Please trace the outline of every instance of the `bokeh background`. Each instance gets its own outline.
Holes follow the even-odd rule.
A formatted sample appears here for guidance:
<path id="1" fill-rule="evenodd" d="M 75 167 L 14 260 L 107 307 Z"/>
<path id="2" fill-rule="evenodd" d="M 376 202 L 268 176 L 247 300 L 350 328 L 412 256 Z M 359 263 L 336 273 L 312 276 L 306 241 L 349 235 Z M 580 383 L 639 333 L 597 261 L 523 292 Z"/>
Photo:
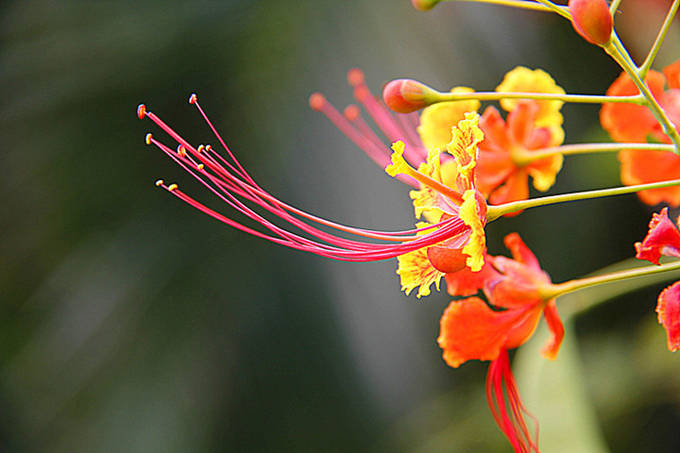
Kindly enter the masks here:
<path id="1" fill-rule="evenodd" d="M 0 138 L 0 303 L 0 452 L 470 452 L 511 450 L 487 411 L 483 387 L 486 363 L 472 362 L 454 371 L 443 363 L 437 343 L 439 317 L 450 298 L 443 292 L 419 301 L 400 292 L 393 261 L 362 264 L 340 263 L 285 249 L 231 230 L 153 187 L 160 176 L 200 195 L 201 190 L 157 151 L 144 145 L 145 132 L 158 130 L 135 117 L 136 104 L 143 102 L 195 142 L 212 141 L 209 131 L 186 100 L 193 91 L 247 168 L 264 187 L 297 206 L 331 219 L 370 228 L 408 228 L 413 221 L 406 187 L 390 179 L 319 114 L 308 109 L 307 96 L 318 89 L 340 108 L 353 101 L 345 76 L 350 67 L 363 67 L 370 87 L 377 92 L 392 77 L 415 77 L 443 90 L 457 84 L 493 90 L 505 72 L 520 64 L 548 70 L 569 93 L 602 93 L 620 72 L 599 50 L 578 38 L 567 23 L 550 15 L 466 3 L 441 5 L 428 14 L 413 10 L 408 0 L 221 1 L 59 2 L 9 1 L 0 4 Z M 516 357 L 515 366 L 528 407 L 540 417 L 543 451 L 677 452 L 680 448 L 680 363 L 668 350 L 652 309 L 661 283 L 617 297 L 579 316 L 568 325 L 567 343 L 555 364 L 539 357 L 540 338 L 532 340 Z M 578 277 L 633 255 L 632 243 L 643 237 L 651 210 L 630 196 L 534 210 L 488 226 L 490 252 L 503 254 L 502 236 L 518 230 L 556 282 Z M 614 155 L 568 158 L 552 193 L 618 185 L 618 163 Z M 653 36 L 639 31 L 640 24 L 659 25 L 668 1 L 635 9 L 634 1 L 624 0 L 619 20 L 629 25 L 620 32 L 637 55 L 643 55 Z M 599 127 L 597 106 L 564 106 L 567 141 L 608 140 Z M 680 42 L 675 29 L 658 60 L 658 68 L 675 60 Z M 568 313 L 576 299 L 565 299 L 559 306 Z M 608 299 L 618 289 L 592 296 Z"/>

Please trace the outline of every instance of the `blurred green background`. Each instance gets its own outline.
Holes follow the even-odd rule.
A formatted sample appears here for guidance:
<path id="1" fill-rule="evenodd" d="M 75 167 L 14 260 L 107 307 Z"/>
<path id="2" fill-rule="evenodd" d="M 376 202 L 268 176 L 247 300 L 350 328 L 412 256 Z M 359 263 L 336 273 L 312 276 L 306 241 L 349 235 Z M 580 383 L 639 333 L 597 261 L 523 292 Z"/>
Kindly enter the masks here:
<path id="1" fill-rule="evenodd" d="M 136 118 L 135 107 L 142 101 L 194 142 L 212 141 L 209 130 L 185 100 L 193 91 L 253 177 L 274 194 L 308 211 L 349 224 L 382 229 L 410 228 L 413 218 L 406 187 L 390 179 L 319 114 L 308 109 L 307 96 L 318 89 L 340 108 L 353 100 L 344 76 L 350 67 L 362 67 L 374 92 L 393 77 L 414 77 L 443 90 L 457 84 L 493 90 L 505 72 L 520 64 L 547 69 L 569 93 L 602 93 L 620 72 L 598 49 L 577 38 L 569 24 L 549 15 L 468 4 L 445 4 L 426 14 L 413 10 L 408 0 L 139 2 L 19 1 L 0 5 L 0 138 L 0 232 L 0 452 L 470 452 L 511 450 L 487 410 L 483 387 L 486 363 L 472 362 L 455 371 L 443 364 L 436 341 L 440 316 L 449 299 L 443 292 L 420 301 L 400 294 L 393 261 L 362 264 L 339 263 L 278 247 L 227 228 L 153 187 L 157 178 L 179 182 L 188 193 L 202 193 L 179 168 L 143 142 L 146 131 L 160 131 Z M 679 358 L 668 352 L 653 309 L 660 284 L 619 297 L 576 319 L 567 332 L 568 343 L 555 364 L 528 353 L 541 339 L 531 342 L 517 367 L 529 408 L 540 416 L 545 451 L 577 451 L 575 444 L 595 450 L 675 452 L 680 449 Z M 643 238 L 651 210 L 631 196 L 535 210 L 488 226 L 489 249 L 503 254 L 502 237 L 518 230 L 556 282 L 579 276 L 633 255 L 632 243 Z M 568 158 L 552 193 L 618 185 L 618 164 L 614 155 Z M 594 106 L 565 106 L 567 141 L 606 140 Z M 675 60 L 678 42 L 663 51 L 658 67 Z M 648 9 L 650 23 L 660 22 L 664 13 Z M 624 40 L 638 35 L 623 29 Z"/>

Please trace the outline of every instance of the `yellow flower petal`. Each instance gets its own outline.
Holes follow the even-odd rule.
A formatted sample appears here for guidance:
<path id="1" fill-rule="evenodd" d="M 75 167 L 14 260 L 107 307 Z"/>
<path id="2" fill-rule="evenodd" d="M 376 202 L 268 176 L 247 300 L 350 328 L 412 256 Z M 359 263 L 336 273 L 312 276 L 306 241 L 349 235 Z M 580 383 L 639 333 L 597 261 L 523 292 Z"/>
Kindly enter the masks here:
<path id="1" fill-rule="evenodd" d="M 409 295 L 412 290 L 419 287 L 416 296 L 418 298 L 432 294 L 430 288 L 433 282 L 437 290 L 440 291 L 440 282 L 444 274 L 433 267 L 428 258 L 427 253 L 427 247 L 425 247 L 397 257 L 398 259 L 398 266 L 397 273 L 400 277 L 402 291 Z M 430 225 L 424 222 L 419 222 L 415 227 L 420 228 Z M 419 234 L 424 234 L 427 232 L 422 232 Z"/>
<path id="2" fill-rule="evenodd" d="M 436 191 L 426 186 L 421 186 L 421 190 L 412 190 L 409 194 L 413 202 L 416 218 L 420 219 L 423 213 L 427 220 L 433 223 L 438 223 L 444 211 L 439 207 L 441 195 Z M 440 149 L 431 149 L 428 153 L 427 160 L 419 166 L 418 171 L 426 175 L 439 182 L 442 182 L 441 176 Z"/>
<path id="3" fill-rule="evenodd" d="M 529 92 L 544 93 L 565 94 L 565 91 L 555 83 L 554 79 L 546 72 L 540 69 L 532 70 L 525 67 L 519 66 L 506 74 L 502 82 L 496 89 L 497 92 Z M 539 106 L 539 112 L 535 123 L 537 127 L 550 126 L 561 126 L 563 118 L 560 112 L 563 102 L 555 100 L 545 100 L 541 101 L 536 101 Z M 507 111 L 513 111 L 522 99 L 502 99 L 500 102 L 501 107 Z"/>
<path id="4" fill-rule="evenodd" d="M 481 105 L 478 100 L 465 100 L 463 101 L 442 102 L 425 108 L 422 112 L 420 118 L 420 125 L 418 128 L 418 132 L 423 143 L 426 149 L 431 150 L 436 148 L 443 149 L 451 141 L 452 137 L 451 129 L 463 119 L 466 112 L 477 111 Z M 452 93 L 470 93 L 475 91 L 470 88 L 463 87 L 456 87 L 451 90 Z"/>
<path id="5" fill-rule="evenodd" d="M 458 175 L 463 181 L 466 188 L 471 188 L 474 184 L 474 170 L 476 163 L 478 148 L 478 144 L 484 139 L 484 135 L 482 131 L 479 127 L 479 115 L 475 112 L 467 112 L 463 120 L 459 121 L 458 125 L 452 129 L 453 140 L 447 145 L 447 149 L 450 154 L 456 158 Z"/>
<path id="6" fill-rule="evenodd" d="M 468 256 L 466 264 L 473 272 L 477 272 L 481 270 L 484 264 L 485 236 L 484 227 L 480 217 L 477 199 L 475 198 L 476 190 L 470 189 L 463 194 L 464 203 L 460 206 L 459 215 L 466 225 L 470 227 L 472 231 L 467 243 L 461 251 Z"/>

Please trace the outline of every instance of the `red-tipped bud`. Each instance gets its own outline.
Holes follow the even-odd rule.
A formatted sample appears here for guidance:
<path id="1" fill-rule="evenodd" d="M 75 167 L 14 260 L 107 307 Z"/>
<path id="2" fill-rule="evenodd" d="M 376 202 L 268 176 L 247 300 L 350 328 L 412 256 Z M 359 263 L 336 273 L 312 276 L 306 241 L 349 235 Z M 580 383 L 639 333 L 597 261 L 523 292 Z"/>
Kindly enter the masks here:
<path id="1" fill-rule="evenodd" d="M 188 101 L 189 104 L 195 104 L 197 101 L 197 95 L 194 93 L 192 93 L 189 98 Z"/>
<path id="2" fill-rule="evenodd" d="M 145 104 L 139 104 L 137 108 L 137 115 L 139 119 L 144 119 L 144 118 L 146 114 L 146 108 Z"/>
<path id="3" fill-rule="evenodd" d="M 613 20 L 606 0 L 570 0 L 568 5 L 572 16 L 572 24 L 576 31 L 588 42 L 601 46 L 609 42 L 611 37 L 613 26 Z"/>
<path id="4" fill-rule="evenodd" d="M 348 83 L 353 87 L 363 84 L 365 79 L 363 71 L 358 68 L 353 68 L 348 71 L 347 76 Z"/>
<path id="5" fill-rule="evenodd" d="M 358 106 L 353 104 L 349 104 L 344 110 L 344 115 L 349 121 L 353 121 L 359 118 L 361 112 Z"/>
<path id="6" fill-rule="evenodd" d="M 427 106 L 426 99 L 426 94 L 432 90 L 423 84 L 411 79 L 397 79 L 388 83 L 383 90 L 383 99 L 386 105 L 395 112 L 402 113 L 409 113 L 423 108 Z"/>
<path id="7" fill-rule="evenodd" d="M 309 99 L 309 104 L 312 109 L 318 111 L 322 109 L 326 101 L 324 96 L 320 93 L 317 92 L 312 94 Z"/>
<path id="8" fill-rule="evenodd" d="M 414 8 L 421 11 L 428 11 L 438 4 L 440 0 L 411 0 L 411 2 Z"/>

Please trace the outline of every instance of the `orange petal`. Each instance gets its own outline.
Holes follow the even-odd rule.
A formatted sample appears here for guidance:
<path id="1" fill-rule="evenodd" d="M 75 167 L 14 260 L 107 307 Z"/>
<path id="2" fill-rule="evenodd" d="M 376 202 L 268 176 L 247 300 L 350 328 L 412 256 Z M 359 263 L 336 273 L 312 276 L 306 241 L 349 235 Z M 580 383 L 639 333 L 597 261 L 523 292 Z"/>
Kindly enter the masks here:
<path id="1" fill-rule="evenodd" d="M 677 282 L 663 290 L 659 296 L 656 311 L 658 315 L 658 321 L 666 329 L 667 335 L 667 344 L 670 351 L 675 351 L 680 349 L 680 282 Z"/>
<path id="2" fill-rule="evenodd" d="M 673 224 L 668 217 L 667 213 L 668 209 L 664 207 L 659 214 L 653 214 L 649 227 L 648 233 L 642 242 L 635 243 L 635 247 L 637 252 L 636 258 L 650 261 L 655 264 L 659 264 L 659 260 L 662 255 L 669 256 L 680 257 L 680 232 Z"/>
<path id="3" fill-rule="evenodd" d="M 534 127 L 534 123 L 539 109 L 537 102 L 525 101 L 517 104 L 517 107 L 508 114 L 508 130 L 509 128 L 511 138 L 515 145 L 524 145 L 528 140 Z"/>
<path id="4" fill-rule="evenodd" d="M 515 201 L 528 199 L 529 194 L 528 181 L 528 175 L 525 169 L 519 169 L 519 168 L 507 178 L 504 185 L 503 185 L 492 192 L 489 198 L 490 203 L 495 204 L 500 204 Z M 514 216 L 519 214 L 521 212 L 517 212 L 507 216 Z"/>
<path id="5" fill-rule="evenodd" d="M 498 272 L 493 267 L 487 258 L 482 268 L 479 272 L 473 272 L 467 267 L 457 272 L 447 273 L 445 277 L 448 293 L 453 296 L 470 296 L 475 294 L 482 288 L 486 282 L 499 276 Z"/>
<path id="6" fill-rule="evenodd" d="M 526 310 L 509 310 L 502 312 L 494 312 L 479 297 L 472 297 L 463 300 L 451 302 L 441 318 L 440 325 L 440 334 L 437 341 L 440 347 L 444 350 L 443 355 L 444 360 L 452 367 L 457 367 L 466 361 L 475 359 L 484 360 L 493 360 L 497 358 L 506 341 L 511 330 L 517 323 L 523 321 L 526 316 Z"/>
<path id="7" fill-rule="evenodd" d="M 550 331 L 552 335 L 551 338 L 541 351 L 543 356 L 551 360 L 555 360 L 564 336 L 564 327 L 556 308 L 555 301 L 551 299 L 544 310 L 544 316 Z"/>
<path id="8" fill-rule="evenodd" d="M 627 185 L 634 185 L 655 182 L 680 178 L 680 157 L 671 152 L 663 151 L 639 150 L 622 150 L 619 154 L 619 160 L 621 164 L 621 181 Z M 674 207 L 680 206 L 680 187 L 676 187 L 648 190 L 639 192 L 638 195 L 642 201 L 650 205 L 655 205 L 662 202 L 666 202 Z"/>
<path id="9" fill-rule="evenodd" d="M 666 77 L 668 81 L 668 86 L 672 89 L 676 89 L 680 88 L 680 59 L 675 62 L 667 66 L 663 70 L 663 72 Z"/>
<path id="10" fill-rule="evenodd" d="M 651 132 L 657 123 L 652 113 L 647 107 L 633 104 L 621 103 L 604 103 L 600 112 L 600 119 L 602 127 L 609 132 L 613 140 L 620 142 L 646 142 L 647 135 Z M 612 84 L 605 94 L 609 96 L 623 96 L 640 94 L 638 89 L 627 74 L 622 73 Z M 656 98 L 660 97 L 664 90 L 665 78 L 663 74 L 655 71 L 650 71 L 645 80 Z"/>

